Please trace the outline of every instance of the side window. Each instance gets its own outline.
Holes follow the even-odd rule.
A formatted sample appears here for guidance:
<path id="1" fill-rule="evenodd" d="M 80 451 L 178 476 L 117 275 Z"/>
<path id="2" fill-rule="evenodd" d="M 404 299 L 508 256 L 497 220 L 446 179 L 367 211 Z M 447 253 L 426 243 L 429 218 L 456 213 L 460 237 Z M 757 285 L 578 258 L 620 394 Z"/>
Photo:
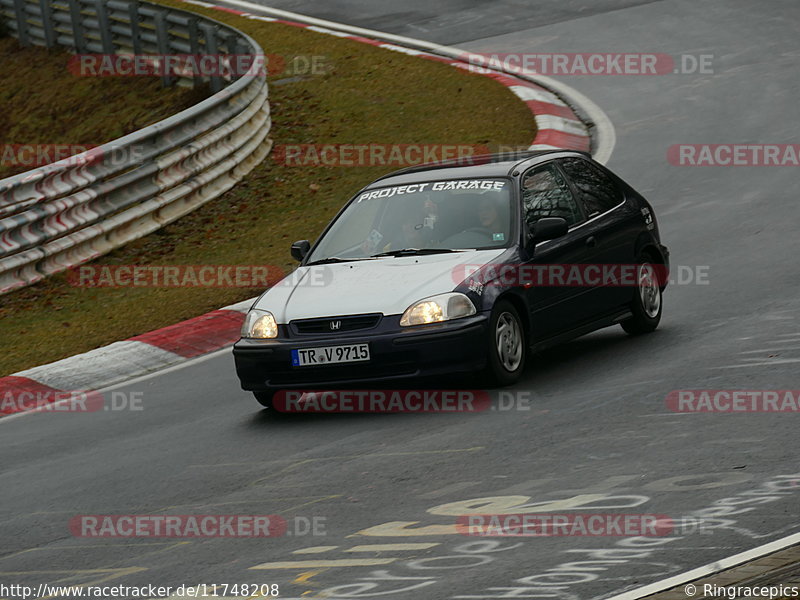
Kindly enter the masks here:
<path id="1" fill-rule="evenodd" d="M 608 211 L 622 202 L 623 196 L 612 179 L 600 169 L 586 160 L 578 158 L 567 158 L 560 161 L 562 167 L 569 178 L 577 189 L 586 209 L 587 214 L 590 218 L 598 214 Z"/>
<path id="2" fill-rule="evenodd" d="M 522 176 L 522 197 L 526 221 L 529 226 L 541 218 L 548 217 L 563 217 L 570 226 L 580 222 L 582 217 L 579 207 L 572 194 L 568 185 L 563 176 L 554 164 L 531 168 Z"/>

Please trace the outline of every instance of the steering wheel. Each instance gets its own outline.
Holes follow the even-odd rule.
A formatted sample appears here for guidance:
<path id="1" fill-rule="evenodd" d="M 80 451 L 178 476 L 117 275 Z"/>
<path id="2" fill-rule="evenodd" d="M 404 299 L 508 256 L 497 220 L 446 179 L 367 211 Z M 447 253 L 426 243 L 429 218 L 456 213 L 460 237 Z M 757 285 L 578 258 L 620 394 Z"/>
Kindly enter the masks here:
<path id="1" fill-rule="evenodd" d="M 462 232 L 465 233 L 474 233 L 483 235 L 487 237 L 491 242 L 492 238 L 492 232 L 488 228 L 480 226 L 475 226 L 477 227 L 472 227 L 467 229 Z"/>

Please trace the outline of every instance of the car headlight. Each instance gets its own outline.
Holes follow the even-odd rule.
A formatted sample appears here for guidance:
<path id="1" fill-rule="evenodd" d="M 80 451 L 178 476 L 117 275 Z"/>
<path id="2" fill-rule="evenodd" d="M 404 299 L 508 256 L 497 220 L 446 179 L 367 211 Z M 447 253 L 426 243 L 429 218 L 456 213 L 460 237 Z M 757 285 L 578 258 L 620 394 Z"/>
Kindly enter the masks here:
<path id="1" fill-rule="evenodd" d="M 247 314 L 241 330 L 241 337 L 245 338 L 264 339 L 269 339 L 276 338 L 278 334 L 278 330 L 277 323 L 273 315 L 268 311 L 257 309 L 251 309 Z"/>
<path id="2" fill-rule="evenodd" d="M 410 326 L 440 322 L 470 316 L 476 314 L 476 308 L 469 298 L 462 293 L 454 292 L 430 297 L 419 301 L 409 307 L 402 316 L 400 322 L 400 326 Z"/>

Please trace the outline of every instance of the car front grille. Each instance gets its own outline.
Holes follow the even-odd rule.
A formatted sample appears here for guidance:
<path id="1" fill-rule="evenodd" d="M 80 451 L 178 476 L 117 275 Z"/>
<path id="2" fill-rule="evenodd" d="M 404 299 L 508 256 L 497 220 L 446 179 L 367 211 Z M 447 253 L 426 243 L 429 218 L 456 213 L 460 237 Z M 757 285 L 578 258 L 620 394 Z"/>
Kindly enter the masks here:
<path id="1" fill-rule="evenodd" d="M 297 320 L 291 321 L 290 325 L 292 332 L 300 335 L 327 334 L 333 334 L 350 332 L 369 329 L 376 327 L 381 319 L 382 314 L 369 314 L 365 315 L 360 315 L 337 317 L 331 317 Z"/>

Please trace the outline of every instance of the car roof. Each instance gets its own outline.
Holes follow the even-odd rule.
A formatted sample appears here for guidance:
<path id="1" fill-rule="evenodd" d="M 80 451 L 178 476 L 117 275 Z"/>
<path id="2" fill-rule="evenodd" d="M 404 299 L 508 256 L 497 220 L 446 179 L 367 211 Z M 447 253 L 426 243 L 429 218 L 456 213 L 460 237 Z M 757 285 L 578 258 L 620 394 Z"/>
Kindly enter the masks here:
<path id="1" fill-rule="evenodd" d="M 418 165 L 395 171 L 381 177 L 369 184 L 364 189 L 411 183 L 473 177 L 477 178 L 507 176 L 518 166 L 523 163 L 536 164 L 532 159 L 555 154 L 570 154 L 579 155 L 591 158 L 588 153 L 576 150 L 558 149 L 548 150 L 522 151 L 510 153 L 499 153 L 468 157 Z"/>

